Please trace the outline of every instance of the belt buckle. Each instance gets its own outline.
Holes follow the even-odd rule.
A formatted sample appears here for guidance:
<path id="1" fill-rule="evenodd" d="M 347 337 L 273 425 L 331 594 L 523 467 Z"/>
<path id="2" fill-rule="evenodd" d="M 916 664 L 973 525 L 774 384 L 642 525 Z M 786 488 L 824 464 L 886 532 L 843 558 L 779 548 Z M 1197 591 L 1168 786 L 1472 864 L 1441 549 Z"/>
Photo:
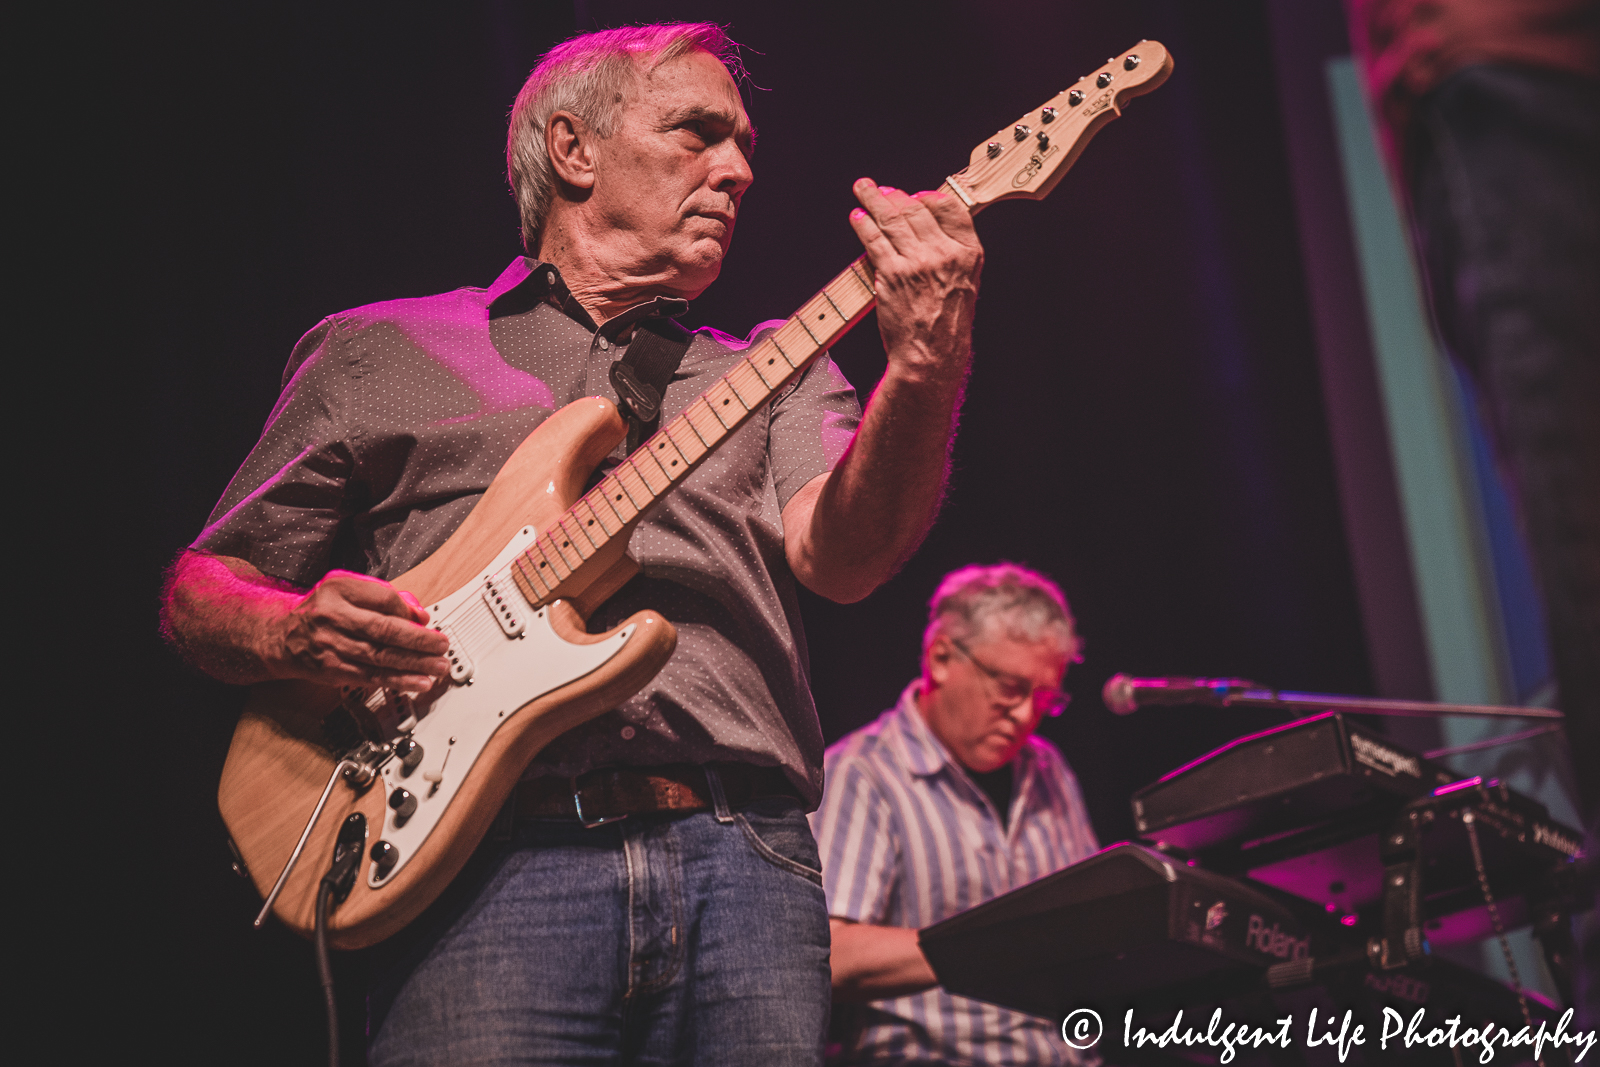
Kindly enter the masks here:
<path id="1" fill-rule="evenodd" d="M 585 815 L 581 799 L 581 791 L 577 781 L 579 775 L 575 775 L 571 779 L 572 796 L 576 815 L 583 828 L 591 829 L 627 818 L 627 813 L 600 817 L 592 819 Z"/>

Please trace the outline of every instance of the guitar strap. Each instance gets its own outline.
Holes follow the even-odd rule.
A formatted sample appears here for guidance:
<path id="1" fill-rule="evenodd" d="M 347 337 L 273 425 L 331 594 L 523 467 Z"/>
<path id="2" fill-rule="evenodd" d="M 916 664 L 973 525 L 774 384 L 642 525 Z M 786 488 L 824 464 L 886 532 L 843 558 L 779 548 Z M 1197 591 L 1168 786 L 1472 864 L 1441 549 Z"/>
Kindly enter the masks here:
<path id="1" fill-rule="evenodd" d="M 624 355 L 611 366 L 609 374 L 611 383 L 621 401 L 621 408 L 629 423 L 626 451 L 631 453 L 658 428 L 664 390 L 682 361 L 693 335 L 671 318 L 662 316 L 640 320 Z"/>

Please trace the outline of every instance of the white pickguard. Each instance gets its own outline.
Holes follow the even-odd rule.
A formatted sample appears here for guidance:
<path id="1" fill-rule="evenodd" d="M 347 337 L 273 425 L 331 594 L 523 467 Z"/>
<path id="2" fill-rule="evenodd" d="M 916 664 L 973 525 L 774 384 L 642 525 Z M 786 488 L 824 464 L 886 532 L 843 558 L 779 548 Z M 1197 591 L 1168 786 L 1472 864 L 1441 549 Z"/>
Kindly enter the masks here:
<path id="1" fill-rule="evenodd" d="M 381 778 L 386 798 L 398 786 L 417 796 L 417 810 L 401 824 L 386 805 L 381 837 L 398 851 L 397 862 L 380 879 L 376 862 L 368 865 L 368 886 L 379 888 L 401 871 L 435 828 L 492 735 L 530 701 L 596 670 L 620 650 L 636 628 L 630 625 L 602 642 L 573 645 L 556 634 L 550 624 L 548 607 L 535 611 L 509 579 L 495 585 L 524 624 L 519 635 L 511 636 L 484 598 L 485 579 L 501 570 L 535 539 L 536 531 L 527 526 L 473 582 L 429 607 L 433 622 L 446 631 L 472 668 L 466 684 L 451 684 L 409 734 L 423 747 L 423 760 L 408 773 L 396 758 L 384 765 Z"/>

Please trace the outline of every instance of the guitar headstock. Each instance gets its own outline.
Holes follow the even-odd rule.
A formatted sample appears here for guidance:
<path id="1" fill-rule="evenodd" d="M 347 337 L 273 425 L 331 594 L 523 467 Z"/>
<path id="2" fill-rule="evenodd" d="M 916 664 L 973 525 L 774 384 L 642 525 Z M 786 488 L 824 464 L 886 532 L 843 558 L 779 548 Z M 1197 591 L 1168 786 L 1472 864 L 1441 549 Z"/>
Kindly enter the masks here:
<path id="1" fill-rule="evenodd" d="M 1098 130 L 1121 113 L 1123 104 L 1160 86 L 1173 70 L 1172 57 L 1160 42 L 1144 41 L 1123 53 L 974 148 L 968 167 L 947 179 L 975 214 L 990 203 L 1013 198 L 1041 199 L 1047 196 Z"/>

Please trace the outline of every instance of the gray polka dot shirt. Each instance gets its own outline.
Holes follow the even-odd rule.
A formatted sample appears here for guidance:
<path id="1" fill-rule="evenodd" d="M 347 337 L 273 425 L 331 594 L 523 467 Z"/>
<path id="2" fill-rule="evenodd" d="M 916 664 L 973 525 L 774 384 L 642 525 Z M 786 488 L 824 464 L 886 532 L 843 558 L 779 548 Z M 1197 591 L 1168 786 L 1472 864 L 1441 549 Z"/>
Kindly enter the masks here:
<path id="1" fill-rule="evenodd" d="M 517 445 L 556 409 L 588 395 L 616 399 L 607 373 L 621 352 L 602 338 L 551 267 L 520 257 L 489 287 L 371 305 L 327 318 L 298 343 L 286 369 L 284 390 L 259 441 L 219 502 L 193 549 L 246 559 L 267 574 L 307 587 L 336 566 L 392 579 L 435 552 L 466 516 Z M 679 629 L 678 649 L 658 677 L 635 698 L 560 737 L 540 754 L 527 773 L 571 775 L 596 767 L 729 760 L 782 768 L 813 806 L 821 793 L 822 737 L 809 689 L 807 658 L 794 584 L 783 553 L 782 508 L 801 487 L 839 462 L 861 413 L 853 389 L 826 355 L 745 425 L 646 517 L 630 543 L 643 572 L 594 613 L 591 630 L 605 629 L 646 606 L 662 613 Z M 734 363 L 749 344 L 705 328 L 697 332 L 663 396 L 662 422 L 672 419 Z"/>

